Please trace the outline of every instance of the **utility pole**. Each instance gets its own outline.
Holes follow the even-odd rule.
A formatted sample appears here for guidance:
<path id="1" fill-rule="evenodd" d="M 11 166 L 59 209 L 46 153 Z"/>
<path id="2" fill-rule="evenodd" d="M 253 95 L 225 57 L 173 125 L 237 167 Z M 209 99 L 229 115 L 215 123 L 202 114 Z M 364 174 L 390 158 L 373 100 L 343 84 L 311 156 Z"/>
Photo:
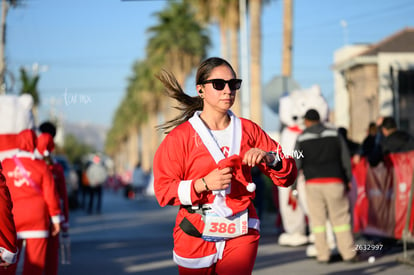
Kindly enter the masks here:
<path id="1" fill-rule="evenodd" d="M 249 59 L 249 51 L 247 23 L 247 9 L 246 0 L 239 0 L 240 27 L 240 36 L 241 44 L 240 42 L 241 50 L 241 73 L 243 81 L 241 92 L 241 115 L 246 118 L 250 118 L 250 86 Z"/>
<path id="2" fill-rule="evenodd" d="M 293 26 L 292 22 L 293 12 L 293 0 L 284 0 L 283 31 L 283 37 L 282 60 L 282 76 L 285 78 L 291 77 L 292 73 L 292 52 L 293 44 L 292 40 Z"/>
<path id="3" fill-rule="evenodd" d="M 1 18 L 0 37 L 1 41 L 0 42 L 0 94 L 5 94 L 7 89 L 5 80 L 6 70 L 5 54 L 6 36 L 6 19 L 9 6 L 7 0 L 0 0 L 2 1 L 1 6 L 2 4 L 1 11 Z"/>

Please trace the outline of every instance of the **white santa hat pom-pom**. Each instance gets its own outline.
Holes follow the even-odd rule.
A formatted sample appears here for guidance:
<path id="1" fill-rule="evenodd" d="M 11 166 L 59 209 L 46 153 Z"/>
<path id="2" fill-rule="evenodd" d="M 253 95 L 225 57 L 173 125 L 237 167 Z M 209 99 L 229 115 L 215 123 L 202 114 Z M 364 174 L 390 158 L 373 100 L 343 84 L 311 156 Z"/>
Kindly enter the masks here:
<path id="1" fill-rule="evenodd" d="M 248 186 L 247 184 L 246 189 L 250 192 L 254 192 L 256 189 L 256 184 L 251 182 L 252 183 L 248 183 Z"/>

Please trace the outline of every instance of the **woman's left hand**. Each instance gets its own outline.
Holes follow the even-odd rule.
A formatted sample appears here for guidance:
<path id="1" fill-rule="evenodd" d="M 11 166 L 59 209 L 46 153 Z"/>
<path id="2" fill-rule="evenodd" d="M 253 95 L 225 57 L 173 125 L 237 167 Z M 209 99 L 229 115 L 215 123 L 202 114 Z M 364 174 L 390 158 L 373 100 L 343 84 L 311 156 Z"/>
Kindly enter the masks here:
<path id="1" fill-rule="evenodd" d="M 243 163 L 249 165 L 247 166 L 253 167 L 263 161 L 266 161 L 267 152 L 261 149 L 257 148 L 250 148 L 245 154 L 243 158 Z"/>
<path id="2" fill-rule="evenodd" d="M 51 231 L 52 236 L 55 236 L 59 234 L 61 230 L 61 227 L 59 222 L 55 223 L 52 223 L 52 233 Z"/>

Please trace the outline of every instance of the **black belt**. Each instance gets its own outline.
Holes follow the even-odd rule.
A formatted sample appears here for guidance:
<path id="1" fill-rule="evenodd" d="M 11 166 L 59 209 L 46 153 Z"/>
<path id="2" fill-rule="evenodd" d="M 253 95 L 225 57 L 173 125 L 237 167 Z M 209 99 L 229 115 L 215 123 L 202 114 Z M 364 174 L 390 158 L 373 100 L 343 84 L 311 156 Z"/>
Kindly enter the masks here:
<path id="1" fill-rule="evenodd" d="M 212 209 L 210 208 L 212 207 L 200 205 L 196 206 L 188 205 L 181 205 L 181 208 L 187 209 L 188 213 L 192 214 L 197 213 L 201 215 L 204 215 L 204 211 Z"/>

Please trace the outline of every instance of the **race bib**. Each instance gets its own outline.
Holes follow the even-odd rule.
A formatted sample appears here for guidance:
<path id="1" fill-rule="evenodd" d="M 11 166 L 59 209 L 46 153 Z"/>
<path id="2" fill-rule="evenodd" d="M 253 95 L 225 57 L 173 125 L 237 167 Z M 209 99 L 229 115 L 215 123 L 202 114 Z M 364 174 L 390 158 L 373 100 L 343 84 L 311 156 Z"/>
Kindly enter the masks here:
<path id="1" fill-rule="evenodd" d="M 247 234 L 248 230 L 248 213 L 247 208 L 246 210 L 230 217 L 221 217 L 213 212 L 207 213 L 205 215 L 205 225 L 202 237 L 205 241 L 216 242 L 221 241 L 232 238 Z"/>

